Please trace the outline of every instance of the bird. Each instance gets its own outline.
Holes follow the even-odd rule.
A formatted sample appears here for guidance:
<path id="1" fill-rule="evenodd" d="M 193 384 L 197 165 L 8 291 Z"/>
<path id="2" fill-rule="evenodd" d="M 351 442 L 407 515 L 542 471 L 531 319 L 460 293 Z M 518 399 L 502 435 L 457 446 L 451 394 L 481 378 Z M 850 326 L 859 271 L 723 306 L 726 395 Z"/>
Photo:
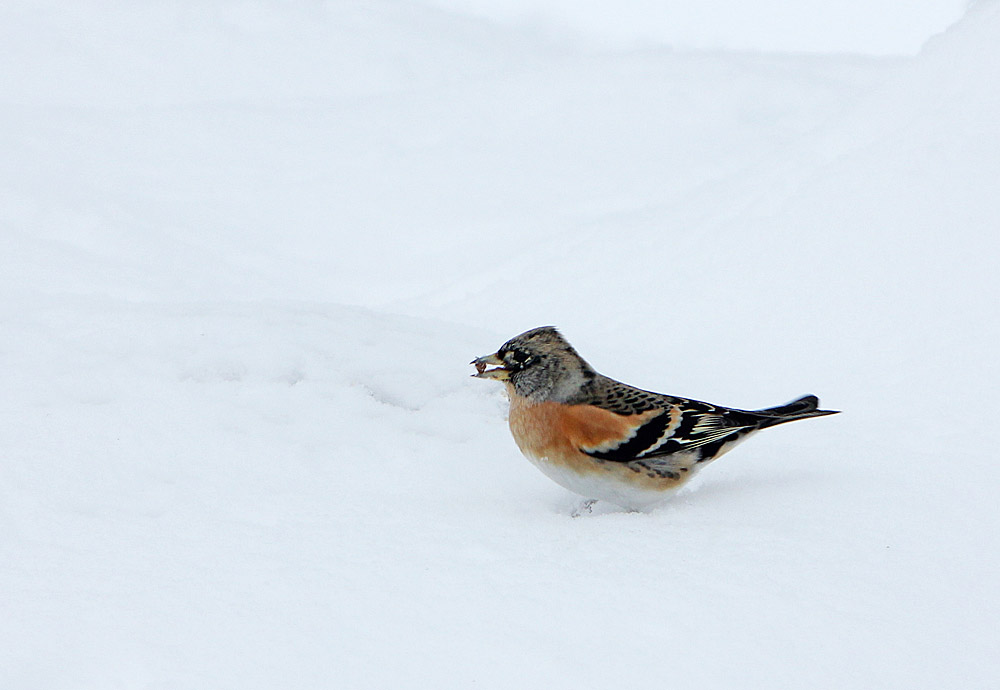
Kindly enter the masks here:
<path id="1" fill-rule="evenodd" d="M 541 326 L 527 331 L 505 342 L 495 353 L 476 358 L 473 377 L 504 382 L 509 399 L 509 428 L 520 451 L 551 480 L 586 499 L 573 513 L 574 517 L 590 510 L 599 499 L 630 511 L 645 512 L 658 507 L 702 468 L 760 430 L 793 421 L 834 414 L 839 411 L 819 409 L 819 398 L 808 394 L 784 405 L 749 411 L 639 389 L 599 373 L 585 361 L 554 326 Z"/>

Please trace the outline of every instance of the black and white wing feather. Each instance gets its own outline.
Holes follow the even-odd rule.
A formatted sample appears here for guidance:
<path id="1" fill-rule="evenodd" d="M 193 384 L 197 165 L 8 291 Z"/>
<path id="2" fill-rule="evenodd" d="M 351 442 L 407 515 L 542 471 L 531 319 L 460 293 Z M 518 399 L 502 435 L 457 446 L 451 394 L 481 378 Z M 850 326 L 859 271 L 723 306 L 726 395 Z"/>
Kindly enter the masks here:
<path id="1" fill-rule="evenodd" d="M 604 444 L 601 448 L 581 448 L 581 451 L 601 461 L 635 463 L 641 468 L 670 473 L 695 463 L 713 459 L 728 446 L 760 427 L 758 418 L 752 413 L 717 406 L 707 403 L 645 391 L 605 378 L 601 386 L 590 392 L 585 402 L 621 415 L 636 417 L 636 426 L 630 435 L 617 445 Z M 654 416 L 648 415 L 653 411 L 659 411 Z"/>

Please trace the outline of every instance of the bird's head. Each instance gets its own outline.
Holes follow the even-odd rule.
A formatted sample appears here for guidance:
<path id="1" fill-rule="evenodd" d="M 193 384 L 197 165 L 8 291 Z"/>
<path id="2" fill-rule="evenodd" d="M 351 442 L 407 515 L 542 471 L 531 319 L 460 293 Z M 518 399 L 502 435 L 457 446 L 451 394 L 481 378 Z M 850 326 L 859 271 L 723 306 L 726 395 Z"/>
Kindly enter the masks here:
<path id="1" fill-rule="evenodd" d="M 594 371 L 554 327 L 546 326 L 532 329 L 509 340 L 495 353 L 478 358 L 472 362 L 478 372 L 472 376 L 503 381 L 516 394 L 536 402 L 550 401 L 565 402 L 574 396 L 585 383 L 596 375 Z M 497 367 L 488 370 L 488 365 Z"/>

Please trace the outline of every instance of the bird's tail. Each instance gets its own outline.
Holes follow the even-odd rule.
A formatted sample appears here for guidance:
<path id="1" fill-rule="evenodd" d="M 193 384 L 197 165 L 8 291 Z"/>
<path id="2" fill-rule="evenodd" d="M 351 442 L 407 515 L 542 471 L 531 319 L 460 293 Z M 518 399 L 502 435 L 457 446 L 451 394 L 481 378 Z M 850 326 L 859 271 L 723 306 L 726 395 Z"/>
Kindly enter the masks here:
<path id="1" fill-rule="evenodd" d="M 788 422 L 808 418 L 836 414 L 840 411 L 818 409 L 819 401 L 816 395 L 806 395 L 792 402 L 779 406 L 753 411 L 754 415 L 760 417 L 760 429 Z"/>

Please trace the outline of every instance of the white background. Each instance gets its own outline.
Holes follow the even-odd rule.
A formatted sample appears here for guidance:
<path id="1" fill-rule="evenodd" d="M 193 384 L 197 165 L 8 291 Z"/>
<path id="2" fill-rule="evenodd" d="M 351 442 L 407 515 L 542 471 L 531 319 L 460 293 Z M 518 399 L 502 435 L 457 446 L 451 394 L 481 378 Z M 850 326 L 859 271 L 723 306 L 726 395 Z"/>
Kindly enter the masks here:
<path id="1" fill-rule="evenodd" d="M 0 10 L 0 671 L 2 688 L 620 688 L 991 688 L 999 672 L 997 539 L 998 237 L 1000 222 L 1000 5 L 978 2 L 959 23 L 956 3 L 795 5 L 736 3 L 679 9 L 593 5 L 450 9 L 398 2 L 5 2 Z M 502 391 L 470 377 L 468 362 L 525 329 L 554 323 L 599 371 L 642 387 L 743 408 L 771 406 L 811 391 L 842 415 L 775 428 L 735 450 L 659 511 L 636 515 L 599 505 L 592 516 L 569 518 L 575 499 L 521 459 L 506 429 Z"/>

